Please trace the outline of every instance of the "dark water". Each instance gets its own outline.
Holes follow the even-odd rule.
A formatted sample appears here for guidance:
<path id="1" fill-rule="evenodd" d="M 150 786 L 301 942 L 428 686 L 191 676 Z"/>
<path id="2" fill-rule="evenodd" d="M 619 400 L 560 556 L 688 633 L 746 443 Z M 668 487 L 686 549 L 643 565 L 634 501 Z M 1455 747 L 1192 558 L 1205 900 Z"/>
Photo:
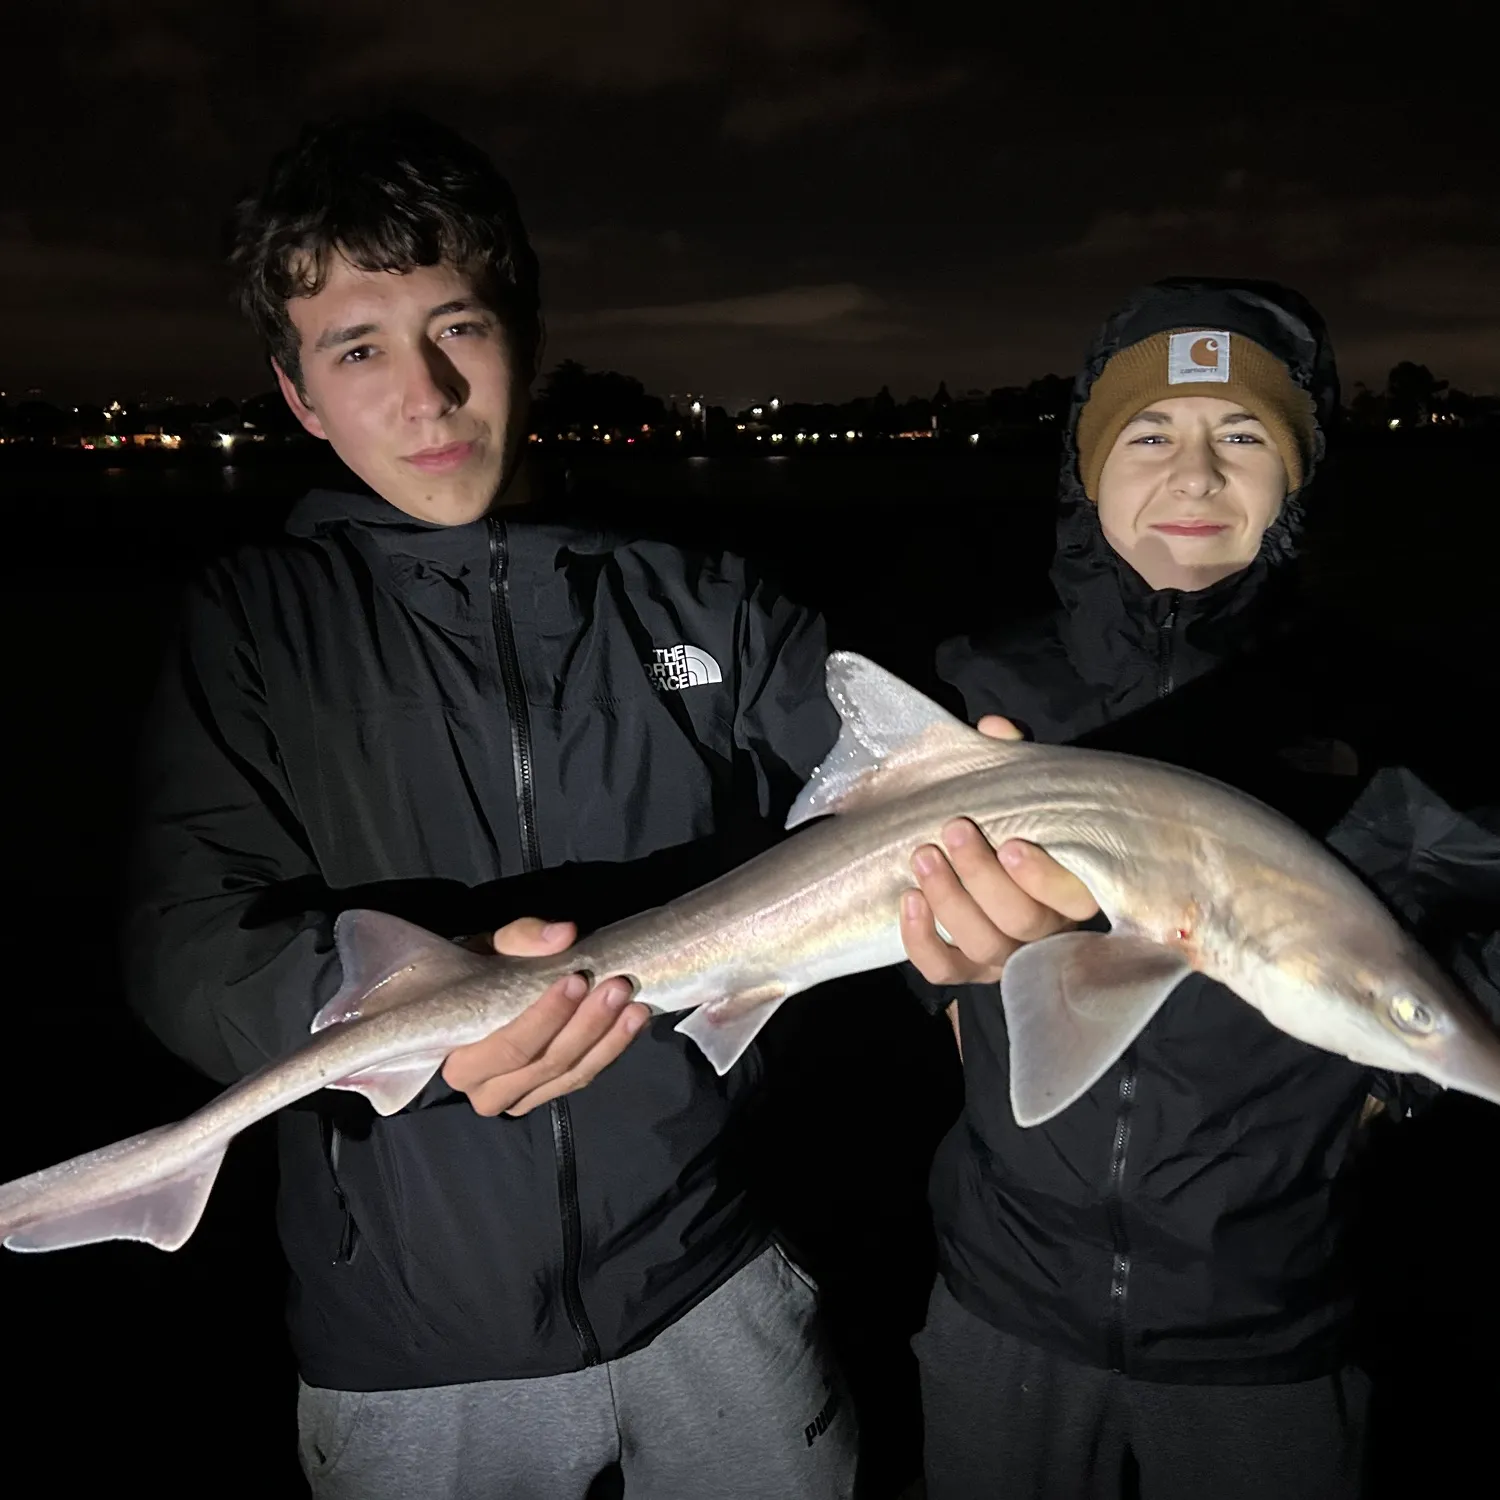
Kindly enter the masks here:
<path id="1" fill-rule="evenodd" d="M 0 1110 L 0 1181 L 163 1121 L 201 1104 L 209 1089 L 140 1034 L 122 1010 L 110 935 L 128 801 L 127 758 L 180 581 L 203 556 L 247 537 L 273 535 L 294 496 L 329 477 L 288 465 L 23 468 L 7 453 L 0 467 L 6 535 L 3 600 L 9 750 L 7 1078 Z M 292 1455 L 294 1376 L 280 1327 L 281 1273 L 271 1214 L 272 1167 L 264 1128 L 235 1146 L 198 1234 L 175 1256 L 124 1244 L 0 1261 L 7 1381 L 3 1425 L 11 1444 L 66 1476 L 58 1492 L 140 1484 L 159 1496 L 199 1493 L 228 1471 L 238 1491 L 278 1497 L 302 1493 Z M 923 664 L 940 636 L 1028 611 L 1043 603 L 1051 527 L 1052 457 L 1032 455 L 608 463 L 587 476 L 619 521 L 687 541 L 731 546 L 765 559 L 792 592 L 828 610 L 836 638 L 905 671 Z M 1379 1233 L 1388 1262 L 1382 1328 L 1386 1380 L 1375 1494 L 1466 1492 L 1431 1482 L 1434 1447 L 1450 1465 L 1483 1455 L 1476 1436 L 1493 1417 L 1495 1316 L 1492 1209 L 1500 1137 L 1491 1118 L 1461 1104 L 1402 1134 L 1383 1179 Z M 1473 663 L 1475 702 L 1444 706 L 1440 733 L 1479 735 L 1493 714 L 1500 599 L 1499 455 L 1471 446 L 1435 449 L 1387 444 L 1350 453 L 1314 527 L 1313 570 L 1325 599 L 1374 631 L 1392 660 L 1391 682 L 1422 715 L 1423 662 L 1437 658 Z M 876 1495 L 896 1492 L 916 1461 L 913 1391 L 898 1348 L 921 1308 L 921 1164 L 955 1096 L 942 1060 L 916 1032 L 870 1060 L 877 1114 L 860 1127 L 806 1112 L 794 1170 L 823 1174 L 830 1210 L 848 1219 L 847 1264 L 829 1277 L 846 1347 L 874 1384 Z"/>

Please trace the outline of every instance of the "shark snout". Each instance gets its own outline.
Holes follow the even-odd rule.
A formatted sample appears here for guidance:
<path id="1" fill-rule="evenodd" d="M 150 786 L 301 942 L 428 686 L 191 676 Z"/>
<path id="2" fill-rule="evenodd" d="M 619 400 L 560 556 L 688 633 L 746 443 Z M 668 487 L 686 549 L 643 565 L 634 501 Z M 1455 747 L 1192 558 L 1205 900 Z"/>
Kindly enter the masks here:
<path id="1" fill-rule="evenodd" d="M 1500 1106 L 1500 1035 L 1482 1020 L 1464 1015 L 1444 1039 L 1428 1075 L 1445 1087 L 1463 1092 Z"/>

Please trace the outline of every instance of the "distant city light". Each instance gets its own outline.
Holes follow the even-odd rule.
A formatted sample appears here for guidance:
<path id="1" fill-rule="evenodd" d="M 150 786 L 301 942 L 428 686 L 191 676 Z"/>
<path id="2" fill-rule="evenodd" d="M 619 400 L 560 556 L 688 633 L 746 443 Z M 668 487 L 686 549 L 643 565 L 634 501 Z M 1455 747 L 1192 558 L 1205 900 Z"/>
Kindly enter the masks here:
<path id="1" fill-rule="evenodd" d="M 763 414 L 763 407 L 757 406 L 752 408 L 752 417 L 759 419 Z"/>
<path id="2" fill-rule="evenodd" d="M 854 441 L 856 437 L 856 432 L 853 430 L 847 430 L 845 436 L 847 441 Z"/>
<path id="3" fill-rule="evenodd" d="M 235 441 L 234 435 L 229 433 L 221 433 L 219 437 L 220 446 L 225 450 L 230 450 L 233 448 Z"/>
<path id="4" fill-rule="evenodd" d="M 805 440 L 805 433 L 798 432 L 795 437 L 795 441 L 800 444 Z"/>
<path id="5" fill-rule="evenodd" d="M 772 439 L 773 443 L 779 443 L 783 440 L 784 434 L 777 432 L 772 434 Z"/>
<path id="6" fill-rule="evenodd" d="M 970 434 L 969 439 L 971 445 L 977 445 L 980 439 L 980 434 L 976 432 Z"/>
<path id="7" fill-rule="evenodd" d="M 691 404 L 690 410 L 694 416 L 700 415 L 702 411 L 702 403 L 695 399 Z"/>
<path id="8" fill-rule="evenodd" d="M 1399 429 L 1401 418 L 1393 418 L 1389 420 L 1388 427 L 1391 430 Z"/>
<path id="9" fill-rule="evenodd" d="M 675 431 L 675 435 L 676 439 L 681 439 L 683 435 L 682 431 L 680 429 Z"/>
<path id="10" fill-rule="evenodd" d="M 775 412 L 779 410 L 781 404 L 778 397 L 773 397 L 769 403 L 771 412 Z"/>

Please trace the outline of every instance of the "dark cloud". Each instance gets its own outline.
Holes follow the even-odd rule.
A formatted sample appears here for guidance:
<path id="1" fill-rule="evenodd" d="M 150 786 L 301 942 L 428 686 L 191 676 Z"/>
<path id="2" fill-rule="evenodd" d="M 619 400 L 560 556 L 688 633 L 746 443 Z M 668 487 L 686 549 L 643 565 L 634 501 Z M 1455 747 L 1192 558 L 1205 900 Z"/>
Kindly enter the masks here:
<path id="1" fill-rule="evenodd" d="M 1398 313 L 1441 319 L 1500 321 L 1500 243 L 1431 245 L 1391 258 L 1384 258 L 1357 282 L 1355 291 L 1364 302 Z"/>
<path id="2" fill-rule="evenodd" d="M 730 106 L 722 121 L 725 135 L 760 144 L 790 135 L 811 125 L 824 126 L 941 97 L 964 85 L 969 75 L 962 65 L 952 64 L 907 77 L 899 75 L 889 64 L 867 63 L 855 69 L 835 73 L 811 83 L 796 85 L 783 93 L 746 96 Z"/>
<path id="3" fill-rule="evenodd" d="M 857 43 L 870 27 L 867 19 L 850 0 L 800 0 L 796 6 L 766 7 L 709 4 L 699 0 L 634 0 L 627 6 L 591 0 L 551 0 L 545 5 L 503 3 L 478 7 L 469 0 L 426 0 L 420 7 L 374 0 L 329 0 L 326 10 L 346 26 L 351 45 L 329 71 L 329 81 L 469 77 L 491 87 L 526 80 L 560 85 L 582 92 L 639 94 L 722 72 L 738 52 L 772 60 L 838 52 Z"/>
<path id="4" fill-rule="evenodd" d="M 1298 181 L 1270 183 L 1253 180 L 1243 168 L 1227 173 L 1216 193 L 1195 200 L 1143 209 L 1115 210 L 1098 215 L 1065 253 L 1083 258 L 1138 253 L 1229 253 L 1271 255 L 1287 262 L 1315 263 L 1332 259 L 1368 258 L 1395 245 L 1424 244 L 1454 236 L 1487 237 L 1500 227 L 1500 216 L 1492 202 L 1464 192 L 1428 197 L 1392 194 L 1363 197 L 1332 193 L 1324 186 Z"/>
<path id="5" fill-rule="evenodd" d="M 566 315 L 552 321 L 555 326 L 570 328 L 740 328 L 790 331 L 819 338 L 864 338 L 879 332 L 866 315 L 884 310 L 882 301 L 857 285 L 847 283 L 832 286 L 796 287 L 764 293 L 683 304 L 603 310 L 588 314 Z"/>
<path id="6" fill-rule="evenodd" d="M 717 0 L 424 0 L 263 0 L 237 9 L 179 0 L 56 0 L 7 27 L 0 67 L 0 384 L 247 389 L 265 379 L 256 350 L 230 314 L 218 262 L 223 215 L 306 116 L 396 102 L 428 109 L 475 137 L 512 175 L 542 258 L 550 354 L 625 369 L 660 388 L 840 396 L 890 383 L 899 391 L 994 385 L 1072 366 L 1099 317 L 1135 282 L 1190 271 L 1268 276 L 1296 284 L 1327 312 L 1349 379 L 1379 380 L 1397 357 L 1421 358 L 1461 385 L 1500 387 L 1493 179 L 1497 135 L 1487 87 L 1470 86 L 1450 38 L 1440 72 L 1423 71 L 1424 29 L 1402 31 L 1385 66 L 1352 55 L 1351 36 L 1375 36 L 1350 6 L 1273 0 L 1207 45 L 1200 8 L 1164 2 L 1150 13 L 999 7 L 961 13 L 879 0 L 814 0 L 760 7 Z M 1278 37 L 1274 68 L 1261 43 Z"/>

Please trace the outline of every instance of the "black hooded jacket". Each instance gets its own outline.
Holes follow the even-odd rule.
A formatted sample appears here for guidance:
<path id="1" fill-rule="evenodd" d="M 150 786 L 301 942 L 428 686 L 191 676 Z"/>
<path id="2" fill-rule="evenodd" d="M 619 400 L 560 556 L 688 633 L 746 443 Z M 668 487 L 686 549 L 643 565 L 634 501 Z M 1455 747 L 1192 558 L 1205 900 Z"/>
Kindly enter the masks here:
<path id="1" fill-rule="evenodd" d="M 585 929 L 687 890 L 765 842 L 838 727 L 823 690 L 824 626 L 731 556 L 709 557 L 548 521 L 497 517 L 454 528 L 425 525 L 370 496 L 315 491 L 294 510 L 285 540 L 214 565 L 193 589 L 145 746 L 143 808 L 125 964 L 133 1006 L 173 1051 L 227 1083 L 296 1048 L 340 979 L 331 926 L 339 910 L 374 907 L 456 937 L 526 915 L 575 918 Z M 290 1324 L 301 1374 L 314 1385 L 365 1391 L 563 1373 L 640 1348 L 753 1257 L 767 1241 L 734 1167 L 738 1094 L 757 1076 L 753 1053 L 723 1081 L 662 1016 L 591 1087 L 520 1118 L 483 1118 L 438 1078 L 408 1110 L 381 1119 L 357 1096 L 323 1093 L 280 1114 L 280 1231 L 291 1269 Z"/>
<path id="2" fill-rule="evenodd" d="M 1043 1127 L 1020 1130 L 1008 1107 L 1008 1051 L 1003 1011 L 991 986 L 947 992 L 959 1005 L 967 1104 L 936 1156 L 931 1185 L 943 1276 L 959 1301 L 992 1324 L 1079 1362 L 1165 1382 L 1252 1383 L 1300 1380 L 1347 1358 L 1353 1285 L 1348 1258 L 1349 1162 L 1363 1103 L 1372 1092 L 1399 1114 L 1433 1091 L 1419 1080 L 1382 1076 L 1284 1035 L 1223 987 L 1195 974 L 1182 983 L 1117 1065 L 1079 1101 Z M 1104 325 L 1077 381 L 1062 470 L 1054 614 L 987 638 L 949 641 L 938 652 L 938 675 L 960 693 L 969 718 L 1002 712 L 1042 742 L 1078 741 L 1176 763 L 1233 783 L 1285 811 L 1359 867 L 1475 991 L 1493 1003 L 1500 980 L 1500 830 L 1454 812 L 1409 770 L 1400 770 L 1369 707 L 1380 699 L 1341 632 L 1303 607 L 1294 570 L 1307 486 L 1290 498 L 1249 568 L 1200 592 L 1154 591 L 1108 546 L 1079 480 L 1074 432 L 1088 390 L 1113 352 L 1160 331 L 1197 325 L 1251 337 L 1279 356 L 1314 398 L 1319 424 L 1309 483 L 1321 462 L 1337 398 L 1332 352 L 1315 313 L 1283 288 L 1178 280 L 1144 289 Z"/>

